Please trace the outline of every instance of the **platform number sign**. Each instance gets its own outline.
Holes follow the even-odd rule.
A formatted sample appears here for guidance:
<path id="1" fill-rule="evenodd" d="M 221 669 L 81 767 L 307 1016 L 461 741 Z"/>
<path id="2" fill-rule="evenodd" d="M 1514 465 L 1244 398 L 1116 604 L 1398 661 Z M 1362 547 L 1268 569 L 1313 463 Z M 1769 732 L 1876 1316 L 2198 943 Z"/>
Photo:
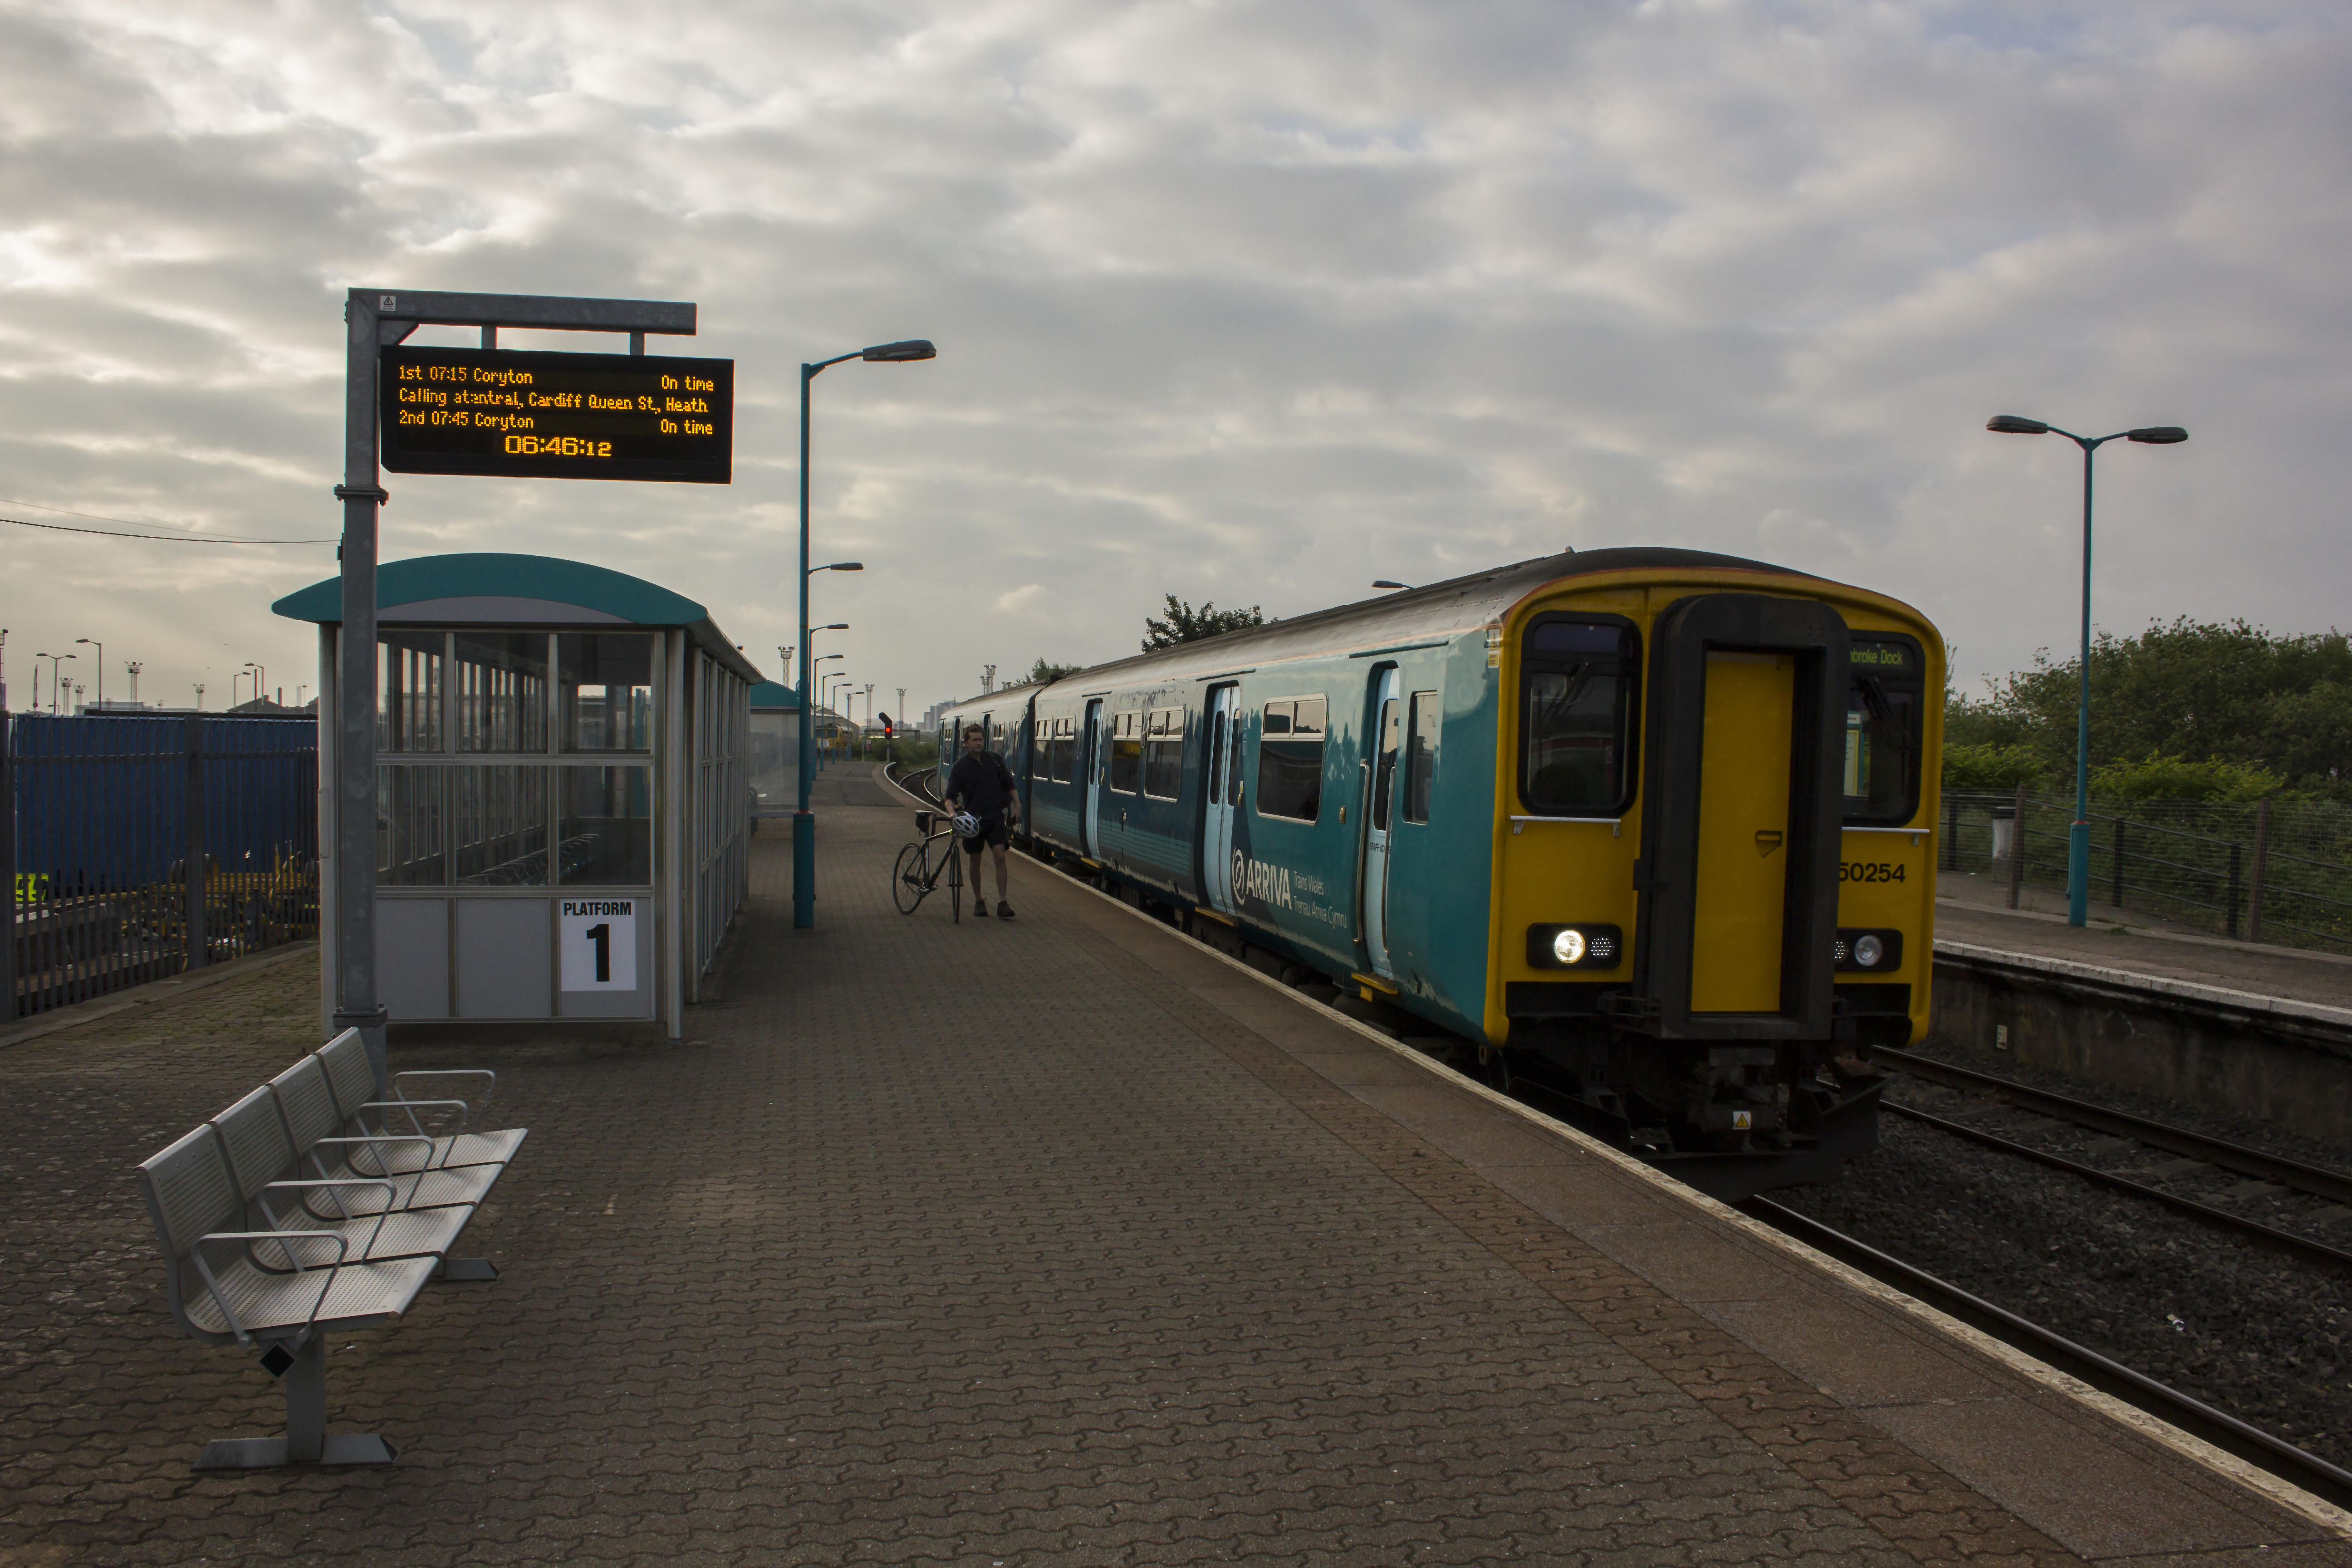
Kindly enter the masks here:
<path id="1" fill-rule="evenodd" d="M 561 989 L 565 992 L 628 991 L 636 990 L 636 900 L 562 900 L 559 911 L 559 935 Z"/>

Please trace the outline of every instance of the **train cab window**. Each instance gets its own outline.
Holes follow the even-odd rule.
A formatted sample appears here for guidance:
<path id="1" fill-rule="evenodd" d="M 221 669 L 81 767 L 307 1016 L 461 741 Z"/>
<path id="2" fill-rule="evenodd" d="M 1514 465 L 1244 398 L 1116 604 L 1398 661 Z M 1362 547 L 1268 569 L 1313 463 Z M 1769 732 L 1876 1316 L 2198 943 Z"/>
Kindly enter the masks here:
<path id="1" fill-rule="evenodd" d="M 1402 820 L 1411 823 L 1428 823 L 1438 731 L 1438 694 L 1433 690 L 1411 693 L 1406 731 L 1402 808 Z"/>
<path id="2" fill-rule="evenodd" d="M 1150 710 L 1147 716 L 1144 753 L 1143 792 L 1147 796 L 1173 800 L 1181 795 L 1185 721 L 1185 709 L 1176 707 Z"/>
<path id="3" fill-rule="evenodd" d="M 1540 816 L 1616 815 L 1629 805 L 1638 679 L 1638 643 L 1631 624 L 1609 617 L 1544 616 L 1526 632 L 1521 653 L 1521 754 L 1519 793 L 1528 811 Z"/>
<path id="4" fill-rule="evenodd" d="M 1142 736 L 1140 731 L 1141 711 L 1131 710 L 1109 716 L 1107 725 L 1109 743 L 1108 789 L 1121 793 L 1135 794 L 1140 786 L 1142 773 Z"/>
<path id="5" fill-rule="evenodd" d="M 1847 823 L 1898 826 L 1908 822 L 1916 812 L 1923 696 L 1923 653 L 1911 639 L 1854 637 L 1853 643 L 1843 776 L 1843 818 Z"/>
<path id="6" fill-rule="evenodd" d="M 1313 822 L 1318 816 L 1327 715 L 1327 700 L 1320 696 L 1267 702 L 1261 713 L 1257 811 L 1261 815 Z"/>

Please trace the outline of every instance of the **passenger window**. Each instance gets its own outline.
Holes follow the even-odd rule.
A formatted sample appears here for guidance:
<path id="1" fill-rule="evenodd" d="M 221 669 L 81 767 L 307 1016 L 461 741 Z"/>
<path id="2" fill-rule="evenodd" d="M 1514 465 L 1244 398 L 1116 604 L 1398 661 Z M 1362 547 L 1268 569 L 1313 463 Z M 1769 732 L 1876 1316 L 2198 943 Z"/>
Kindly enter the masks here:
<path id="1" fill-rule="evenodd" d="M 1224 799 L 1223 774 L 1224 745 L 1228 724 L 1227 713 L 1221 709 L 1213 716 L 1208 752 L 1207 779 L 1211 805 L 1220 805 Z"/>
<path id="2" fill-rule="evenodd" d="M 1404 822 L 1428 823 L 1438 731 L 1437 692 L 1424 691 L 1411 694 L 1405 742 L 1404 784 L 1402 812 Z"/>
<path id="3" fill-rule="evenodd" d="M 1150 797 L 1174 800 L 1181 795 L 1185 710 L 1180 707 L 1150 710 L 1148 716 L 1145 743 L 1143 793 Z"/>
<path id="4" fill-rule="evenodd" d="M 1071 783 L 1075 774 L 1075 748 L 1072 720 L 1060 719 L 1053 721 L 1053 736 L 1050 747 L 1050 775 L 1055 783 Z"/>
<path id="5" fill-rule="evenodd" d="M 1257 809 L 1260 815 L 1313 822 L 1318 816 L 1325 737 L 1326 700 L 1322 696 L 1268 702 L 1262 712 Z"/>
<path id="6" fill-rule="evenodd" d="M 1529 628 L 1522 647 L 1520 795 L 1529 813 L 1547 815 L 1613 815 L 1629 805 L 1638 672 L 1636 637 L 1629 625 L 1614 622 L 1545 616 Z"/>
<path id="7" fill-rule="evenodd" d="M 1844 822 L 1894 826 L 1908 822 L 1916 811 L 1922 680 L 1921 651 L 1908 640 L 1856 638 L 1853 641 L 1843 776 Z"/>
<path id="8" fill-rule="evenodd" d="M 1140 786 L 1142 769 L 1142 740 L 1139 722 L 1142 717 L 1140 711 L 1131 710 L 1111 716 L 1109 723 L 1110 735 L 1108 789 L 1122 793 L 1136 794 Z"/>
<path id="9" fill-rule="evenodd" d="M 1373 775 L 1373 796 L 1370 826 L 1385 834 L 1390 828 L 1394 781 L 1400 748 L 1399 711 L 1397 700 L 1391 697 L 1381 704 L 1378 723 L 1378 743 Z"/>

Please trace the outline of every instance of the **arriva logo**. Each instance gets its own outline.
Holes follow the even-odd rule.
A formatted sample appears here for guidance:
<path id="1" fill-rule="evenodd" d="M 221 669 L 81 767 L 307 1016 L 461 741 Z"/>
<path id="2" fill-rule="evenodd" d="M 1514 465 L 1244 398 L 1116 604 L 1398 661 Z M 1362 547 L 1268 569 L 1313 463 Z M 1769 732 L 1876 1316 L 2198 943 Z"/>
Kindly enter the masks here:
<path id="1" fill-rule="evenodd" d="M 1292 909 L 1291 874 L 1287 868 L 1252 860 L 1241 850 L 1235 849 L 1233 859 L 1233 884 L 1237 896 L 1250 898 L 1271 906 L 1283 909 Z"/>

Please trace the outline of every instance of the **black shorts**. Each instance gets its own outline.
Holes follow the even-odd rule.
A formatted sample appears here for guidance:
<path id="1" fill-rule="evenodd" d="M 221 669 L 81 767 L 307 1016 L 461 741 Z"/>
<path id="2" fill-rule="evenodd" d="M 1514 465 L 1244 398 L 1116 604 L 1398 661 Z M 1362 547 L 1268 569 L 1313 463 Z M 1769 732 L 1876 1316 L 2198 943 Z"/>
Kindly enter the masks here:
<path id="1" fill-rule="evenodd" d="M 981 818 L 979 831 L 962 841 L 966 852 L 975 857 L 982 853 L 983 847 L 991 846 L 1001 850 L 1009 847 L 1009 829 L 1007 818 L 1003 813 L 992 816 Z"/>

